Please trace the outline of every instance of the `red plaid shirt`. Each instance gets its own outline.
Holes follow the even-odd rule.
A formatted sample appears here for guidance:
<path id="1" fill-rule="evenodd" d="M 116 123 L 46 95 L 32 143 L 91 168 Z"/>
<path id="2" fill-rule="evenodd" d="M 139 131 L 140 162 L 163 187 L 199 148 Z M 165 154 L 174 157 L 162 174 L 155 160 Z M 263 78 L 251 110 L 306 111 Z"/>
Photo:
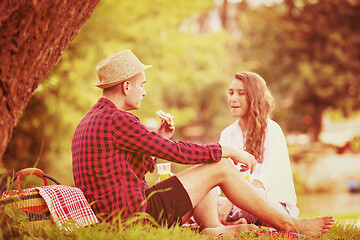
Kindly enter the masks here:
<path id="1" fill-rule="evenodd" d="M 186 164 L 195 164 L 211 162 L 220 160 L 222 151 L 219 143 L 202 145 L 186 142 L 169 140 L 154 131 L 149 131 L 139 120 L 135 115 L 118 109 L 112 102 L 105 98 L 101 98 L 97 102 L 81 121 L 77 127 L 72 142 L 73 170 L 75 185 L 82 190 L 90 203 L 95 202 L 92 206 L 95 213 L 106 216 L 111 213 L 122 211 L 122 216 L 126 218 L 133 215 L 133 213 L 145 210 L 147 203 L 143 204 L 144 199 L 144 192 L 148 185 L 145 180 L 145 174 L 154 170 L 156 160 L 149 156 L 153 156 L 174 162 Z"/>

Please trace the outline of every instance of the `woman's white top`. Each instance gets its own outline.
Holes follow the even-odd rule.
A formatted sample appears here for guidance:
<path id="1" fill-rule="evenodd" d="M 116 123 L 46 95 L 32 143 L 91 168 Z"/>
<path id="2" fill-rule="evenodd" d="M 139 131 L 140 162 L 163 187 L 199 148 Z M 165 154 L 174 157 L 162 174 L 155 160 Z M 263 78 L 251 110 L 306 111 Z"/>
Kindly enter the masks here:
<path id="1" fill-rule="evenodd" d="M 250 182 L 257 180 L 261 182 L 264 186 L 267 198 L 270 201 L 284 203 L 291 216 L 296 217 L 299 215 L 299 209 L 296 207 L 297 199 L 294 186 L 290 161 L 285 137 L 281 128 L 277 123 L 272 120 L 268 119 L 267 129 L 265 137 L 264 154 L 263 162 L 261 164 L 257 163 L 253 173 L 249 177 Z M 242 150 L 244 149 L 244 136 L 238 120 L 223 130 L 219 141 L 221 145 L 228 146 Z M 249 171 L 243 173 L 245 176 L 250 174 Z M 239 165 L 237 169 L 241 169 Z"/>

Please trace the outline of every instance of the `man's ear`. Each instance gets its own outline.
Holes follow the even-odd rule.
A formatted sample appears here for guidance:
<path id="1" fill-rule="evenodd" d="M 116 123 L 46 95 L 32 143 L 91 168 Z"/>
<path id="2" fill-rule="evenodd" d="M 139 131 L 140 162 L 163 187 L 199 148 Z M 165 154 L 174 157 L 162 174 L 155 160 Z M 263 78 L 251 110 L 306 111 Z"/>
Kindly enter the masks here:
<path id="1" fill-rule="evenodd" d="M 130 82 L 129 81 L 125 81 L 122 85 L 122 89 L 124 94 L 127 95 L 128 95 L 130 87 Z"/>

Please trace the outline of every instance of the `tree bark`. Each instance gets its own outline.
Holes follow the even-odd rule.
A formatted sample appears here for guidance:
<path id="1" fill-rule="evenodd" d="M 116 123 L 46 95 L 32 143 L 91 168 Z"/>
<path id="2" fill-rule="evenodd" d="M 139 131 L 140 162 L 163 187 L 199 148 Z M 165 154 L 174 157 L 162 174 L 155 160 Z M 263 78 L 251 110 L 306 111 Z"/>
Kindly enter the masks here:
<path id="1" fill-rule="evenodd" d="M 320 135 L 322 131 L 322 121 L 324 110 L 324 108 L 320 108 L 319 111 L 315 112 L 313 116 L 315 118 L 313 118 L 314 120 L 312 126 L 312 134 L 313 132 L 312 140 L 316 142 L 318 142 L 320 138 Z"/>
<path id="2" fill-rule="evenodd" d="M 90 16 L 94 10 L 99 0 L 93 0 L 89 1 L 83 0 L 74 1 L 62 0 L 3 0 L 0 4 L 0 119 L 0 159 L 1 159 L 11 138 L 13 130 L 17 122 L 23 113 L 34 91 L 42 81 L 48 72 L 58 60 L 62 53 L 75 37 L 81 27 Z"/>

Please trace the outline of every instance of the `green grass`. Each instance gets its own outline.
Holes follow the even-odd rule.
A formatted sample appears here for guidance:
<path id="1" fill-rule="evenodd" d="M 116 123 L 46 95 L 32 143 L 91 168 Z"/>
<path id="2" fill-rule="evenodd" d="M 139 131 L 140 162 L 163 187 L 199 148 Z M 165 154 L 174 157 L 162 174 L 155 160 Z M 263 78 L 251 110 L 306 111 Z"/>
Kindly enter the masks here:
<path id="1" fill-rule="evenodd" d="M 123 222 L 115 221 L 111 223 L 102 223 L 86 227 L 77 228 L 74 224 L 70 222 L 66 226 L 73 230 L 69 231 L 62 230 L 55 225 L 48 227 L 43 226 L 34 228 L 30 225 L 25 214 L 18 210 L 13 210 L 8 207 L 4 207 L 0 214 L 0 240 L 5 239 L 51 239 L 80 239 L 99 239 L 144 240 L 164 240 L 162 239 L 182 240 L 213 239 L 202 235 L 194 230 L 177 226 L 169 228 L 163 228 L 133 222 L 137 220 L 137 218 Z M 360 228 L 356 225 L 355 220 L 340 219 L 336 221 L 335 225 L 325 234 L 318 238 L 305 237 L 300 239 L 340 239 L 355 240 L 360 239 Z M 293 239 L 293 238 L 274 236 L 266 236 L 253 231 L 251 232 L 242 231 L 234 238 L 223 237 L 224 240 L 229 239 Z"/>
<path id="2" fill-rule="evenodd" d="M 165 240 L 169 239 L 174 240 L 178 240 L 217 239 L 215 238 L 210 238 L 200 234 L 195 230 L 178 226 L 170 228 L 155 227 L 151 225 L 140 224 L 135 222 L 140 218 L 130 219 L 124 222 L 115 221 L 111 223 L 102 223 L 83 228 L 77 228 L 71 221 L 67 225 L 72 231 L 61 230 L 55 224 L 49 227 L 43 226 L 35 228 L 28 222 L 27 217 L 22 211 L 12 209 L 8 206 L 4 206 L 0 205 L 0 240 L 23 239 L 23 240 L 32 239 L 57 239 L 61 240 L 65 239 L 90 239 L 101 240 L 105 239 L 138 240 Z M 360 239 L 360 227 L 356 224 L 356 220 L 360 218 L 357 213 L 353 215 L 335 215 L 336 223 L 327 233 L 318 238 L 305 237 L 301 239 L 321 239 L 319 240 L 332 239 L 356 240 Z M 242 231 L 234 238 L 223 237 L 224 240 L 231 239 L 277 239 L 281 240 L 290 238 L 277 235 L 268 236 L 254 232 L 250 232 Z M 301 216 L 304 217 L 312 217 L 310 216 Z"/>

